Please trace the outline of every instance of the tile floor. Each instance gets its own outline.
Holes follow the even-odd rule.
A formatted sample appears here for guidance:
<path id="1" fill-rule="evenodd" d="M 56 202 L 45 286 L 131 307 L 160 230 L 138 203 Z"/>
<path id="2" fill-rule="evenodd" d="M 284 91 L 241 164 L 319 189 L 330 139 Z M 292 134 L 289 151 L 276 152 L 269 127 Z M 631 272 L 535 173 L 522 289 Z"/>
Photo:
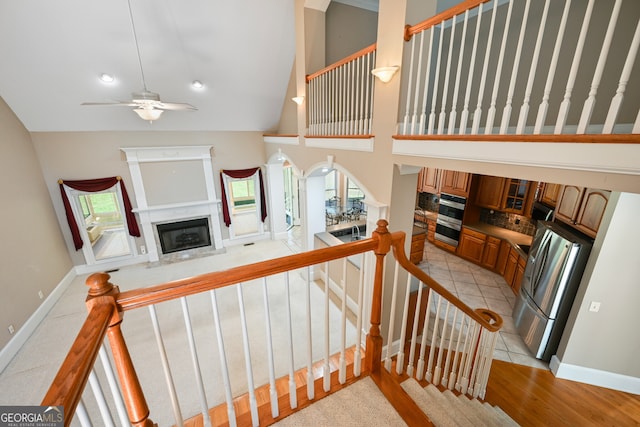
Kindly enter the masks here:
<path id="1" fill-rule="evenodd" d="M 534 367 L 548 369 L 548 364 L 532 357 L 529 351 L 516 331 L 512 316 L 512 309 L 516 297 L 501 275 L 494 273 L 443 250 L 427 242 L 425 249 L 423 260 L 418 266 L 464 302 L 472 308 L 489 308 L 502 316 L 504 323 L 496 347 L 495 358 L 501 360 Z"/>

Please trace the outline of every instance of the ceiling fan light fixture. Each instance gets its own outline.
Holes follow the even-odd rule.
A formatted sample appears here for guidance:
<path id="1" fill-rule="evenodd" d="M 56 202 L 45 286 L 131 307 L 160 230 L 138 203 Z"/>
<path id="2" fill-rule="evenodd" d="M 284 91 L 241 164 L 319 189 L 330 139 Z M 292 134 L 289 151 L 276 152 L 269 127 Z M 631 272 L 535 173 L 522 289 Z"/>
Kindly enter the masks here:
<path id="1" fill-rule="evenodd" d="M 158 119 L 159 119 L 163 112 L 163 110 L 152 108 L 136 108 L 132 111 L 135 111 L 137 113 L 139 117 L 150 122 L 152 122 Z"/>

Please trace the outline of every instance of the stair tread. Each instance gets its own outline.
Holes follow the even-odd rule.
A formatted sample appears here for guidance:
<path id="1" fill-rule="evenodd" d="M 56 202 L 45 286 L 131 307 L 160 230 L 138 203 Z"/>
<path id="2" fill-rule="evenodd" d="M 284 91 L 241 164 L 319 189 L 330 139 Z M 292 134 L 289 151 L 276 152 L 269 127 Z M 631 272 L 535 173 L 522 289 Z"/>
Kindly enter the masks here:
<path id="1" fill-rule="evenodd" d="M 463 395 L 457 396 L 449 390 L 445 390 L 442 394 L 459 409 L 466 418 L 476 426 L 492 427 L 491 418 L 483 411 L 479 411 L 472 405 L 471 400 Z"/>
<path id="2" fill-rule="evenodd" d="M 400 383 L 403 388 L 412 398 L 422 410 L 432 421 L 435 426 L 440 427 L 455 427 L 460 426 L 436 399 L 436 398 L 429 393 L 413 378 L 410 378 Z"/>

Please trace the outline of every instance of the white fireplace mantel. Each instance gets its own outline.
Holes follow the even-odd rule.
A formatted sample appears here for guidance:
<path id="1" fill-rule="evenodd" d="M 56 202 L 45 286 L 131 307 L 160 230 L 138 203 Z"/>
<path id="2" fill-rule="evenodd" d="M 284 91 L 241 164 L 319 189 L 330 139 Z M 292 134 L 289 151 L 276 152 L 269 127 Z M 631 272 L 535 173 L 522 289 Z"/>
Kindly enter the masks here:
<path id="1" fill-rule="evenodd" d="M 216 250 L 223 247 L 218 205 L 220 201 L 216 196 L 213 173 L 211 152 L 213 147 L 209 145 L 202 146 L 131 147 L 120 148 L 126 155 L 126 159 L 130 170 L 137 208 L 133 210 L 139 215 L 144 239 L 148 252 L 150 262 L 159 261 L 158 247 L 154 231 L 154 224 L 164 221 L 188 219 L 200 216 L 208 216 L 212 235 L 212 241 Z M 183 161 L 189 160 L 201 161 L 204 173 L 207 200 L 172 204 L 154 205 L 150 206 L 145 192 L 144 179 L 139 163 Z"/>

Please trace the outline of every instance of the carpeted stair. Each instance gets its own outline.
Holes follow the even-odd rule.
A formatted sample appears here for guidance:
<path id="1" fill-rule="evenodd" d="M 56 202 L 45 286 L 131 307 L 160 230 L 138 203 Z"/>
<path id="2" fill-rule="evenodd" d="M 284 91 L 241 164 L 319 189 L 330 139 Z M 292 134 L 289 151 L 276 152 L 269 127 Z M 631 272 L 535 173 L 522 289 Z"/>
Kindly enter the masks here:
<path id="1" fill-rule="evenodd" d="M 470 399 L 463 395 L 456 396 L 453 392 L 446 390 L 442 392 L 436 387 L 431 384 L 423 388 L 415 379 L 409 378 L 401 384 L 403 388 L 432 421 L 436 427 L 458 426 L 463 427 L 488 426 L 519 426 L 507 414 L 498 407 L 494 407 L 487 403 L 482 403 L 475 399 Z"/>

